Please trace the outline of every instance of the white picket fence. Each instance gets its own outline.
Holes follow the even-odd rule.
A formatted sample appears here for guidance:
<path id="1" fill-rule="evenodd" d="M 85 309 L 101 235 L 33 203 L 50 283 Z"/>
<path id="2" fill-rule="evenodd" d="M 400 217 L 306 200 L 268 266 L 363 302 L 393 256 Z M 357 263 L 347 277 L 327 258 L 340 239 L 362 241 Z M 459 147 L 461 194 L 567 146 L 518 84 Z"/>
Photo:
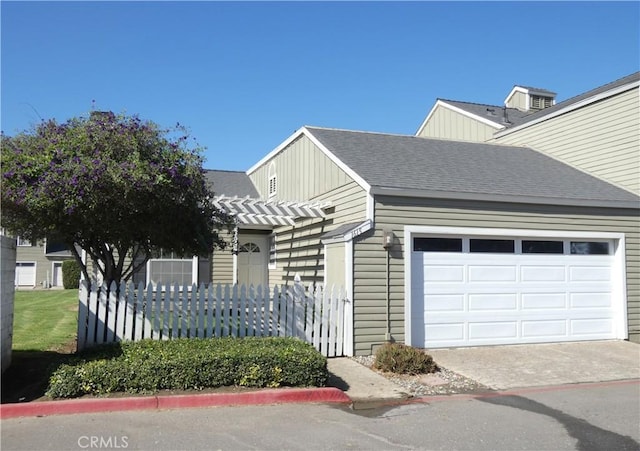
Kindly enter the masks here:
<path id="1" fill-rule="evenodd" d="M 122 283 L 119 288 L 114 281 L 110 286 L 94 284 L 89 288 L 86 281 L 82 281 L 80 286 L 78 320 L 78 350 L 100 344 L 128 340 L 154 339 L 161 340 L 189 337 L 205 338 L 212 337 L 236 337 L 259 336 L 297 337 L 310 343 L 326 357 L 344 356 L 344 331 L 345 305 L 348 301 L 341 289 L 323 291 L 322 286 L 304 288 L 302 284 L 296 283 L 292 286 L 270 288 L 215 284 L 195 286 L 147 286 Z"/>

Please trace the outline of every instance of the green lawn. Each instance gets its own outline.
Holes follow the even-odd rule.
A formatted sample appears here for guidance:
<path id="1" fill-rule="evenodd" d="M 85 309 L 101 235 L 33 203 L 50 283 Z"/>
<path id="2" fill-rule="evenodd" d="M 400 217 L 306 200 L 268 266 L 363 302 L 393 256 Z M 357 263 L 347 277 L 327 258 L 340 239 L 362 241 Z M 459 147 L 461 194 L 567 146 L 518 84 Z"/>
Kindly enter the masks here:
<path id="1" fill-rule="evenodd" d="M 78 289 L 68 290 L 39 290 L 15 291 L 14 312 L 13 337 L 12 350 L 17 351 L 56 351 L 68 348 L 69 343 L 76 338 L 77 331 Z"/>

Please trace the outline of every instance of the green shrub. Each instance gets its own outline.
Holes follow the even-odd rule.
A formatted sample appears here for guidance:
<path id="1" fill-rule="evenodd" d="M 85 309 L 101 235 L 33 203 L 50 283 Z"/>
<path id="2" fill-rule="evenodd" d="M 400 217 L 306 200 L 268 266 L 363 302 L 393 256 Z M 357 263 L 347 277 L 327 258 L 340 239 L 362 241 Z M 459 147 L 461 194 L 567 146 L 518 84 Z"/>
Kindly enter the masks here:
<path id="1" fill-rule="evenodd" d="M 62 264 L 63 286 L 66 289 L 75 289 L 79 288 L 79 284 L 81 273 L 81 269 L 78 263 L 74 260 L 65 260 Z"/>
<path id="2" fill-rule="evenodd" d="M 436 371 L 437 367 L 430 355 L 426 354 L 423 350 L 397 343 L 387 343 L 376 351 L 375 357 L 374 368 L 379 369 L 383 371 L 404 374 L 415 374 L 430 373 Z"/>
<path id="3" fill-rule="evenodd" d="M 65 398 L 81 396 L 85 394 L 104 394 L 115 392 L 150 393 L 165 389 L 179 390 L 212 388 L 226 386 L 267 387 L 292 386 L 325 386 L 328 376 L 326 358 L 307 343 L 293 338 L 268 338 L 248 337 L 244 338 L 180 339 L 168 341 L 145 340 L 98 347 L 79 354 L 73 362 L 59 367 L 52 375 L 47 393 L 51 398 Z"/>

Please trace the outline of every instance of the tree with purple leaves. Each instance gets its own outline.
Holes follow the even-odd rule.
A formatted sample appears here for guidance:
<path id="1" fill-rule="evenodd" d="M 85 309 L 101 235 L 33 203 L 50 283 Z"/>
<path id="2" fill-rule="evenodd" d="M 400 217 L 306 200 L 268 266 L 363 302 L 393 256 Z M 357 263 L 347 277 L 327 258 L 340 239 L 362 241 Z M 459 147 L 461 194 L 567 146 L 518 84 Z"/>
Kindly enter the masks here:
<path id="1" fill-rule="evenodd" d="M 155 250 L 161 248 L 184 256 L 209 255 L 213 249 L 226 246 L 218 232 L 230 226 L 230 218 L 211 204 L 212 188 L 207 185 L 202 166 L 201 150 L 182 125 L 167 130 L 137 117 L 94 111 L 87 117 L 72 118 L 61 125 L 54 120 L 43 121 L 32 129 L 11 137 L 2 135 L 2 211 L 1 224 L 8 231 L 32 241 L 46 237 L 66 244 L 80 265 L 86 279 L 91 281 L 86 262 L 91 261 L 105 282 L 128 281 L 147 261 Z M 80 249 L 86 252 L 88 258 L 83 260 Z"/>

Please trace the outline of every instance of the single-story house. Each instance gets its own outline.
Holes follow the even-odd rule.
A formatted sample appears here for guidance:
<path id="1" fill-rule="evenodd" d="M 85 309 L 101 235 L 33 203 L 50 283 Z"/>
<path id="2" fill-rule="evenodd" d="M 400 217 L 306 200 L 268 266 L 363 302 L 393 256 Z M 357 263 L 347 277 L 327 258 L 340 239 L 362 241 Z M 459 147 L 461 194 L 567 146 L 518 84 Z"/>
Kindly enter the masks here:
<path id="1" fill-rule="evenodd" d="M 346 354 L 371 354 L 388 339 L 427 348 L 608 339 L 640 340 L 640 197 L 632 189 L 552 153 L 550 144 L 539 141 L 512 143 L 505 138 L 540 126 L 552 127 L 551 119 L 564 122 L 565 136 L 576 140 L 574 147 L 589 153 L 609 132 L 597 129 L 599 120 L 610 125 L 615 108 L 608 103 L 624 93 L 637 91 L 637 75 L 569 103 L 555 103 L 555 94 L 543 89 L 514 87 L 505 109 L 438 104 L 415 136 L 303 126 L 246 172 L 208 171 L 216 196 L 213 202 L 236 217 L 237 229 L 227 237 L 232 244 L 228 249 L 186 259 L 168 254 L 151 259 L 133 281 L 272 285 L 289 284 L 298 275 L 303 282 L 345 287 L 347 294 Z M 630 142 L 639 148 L 638 109 L 623 108 L 618 123 L 637 124 L 626 131 L 615 155 L 625 155 Z M 493 114 L 492 133 L 473 137 L 457 135 L 468 127 L 457 120 L 482 113 Z M 595 133 L 584 141 L 570 132 L 573 126 L 564 120 L 588 110 Z M 443 118 L 449 112 L 451 136 L 430 137 L 431 125 Z M 592 111 L 599 105 L 610 112 L 599 116 Z M 547 109 L 553 117 L 541 120 Z"/>

